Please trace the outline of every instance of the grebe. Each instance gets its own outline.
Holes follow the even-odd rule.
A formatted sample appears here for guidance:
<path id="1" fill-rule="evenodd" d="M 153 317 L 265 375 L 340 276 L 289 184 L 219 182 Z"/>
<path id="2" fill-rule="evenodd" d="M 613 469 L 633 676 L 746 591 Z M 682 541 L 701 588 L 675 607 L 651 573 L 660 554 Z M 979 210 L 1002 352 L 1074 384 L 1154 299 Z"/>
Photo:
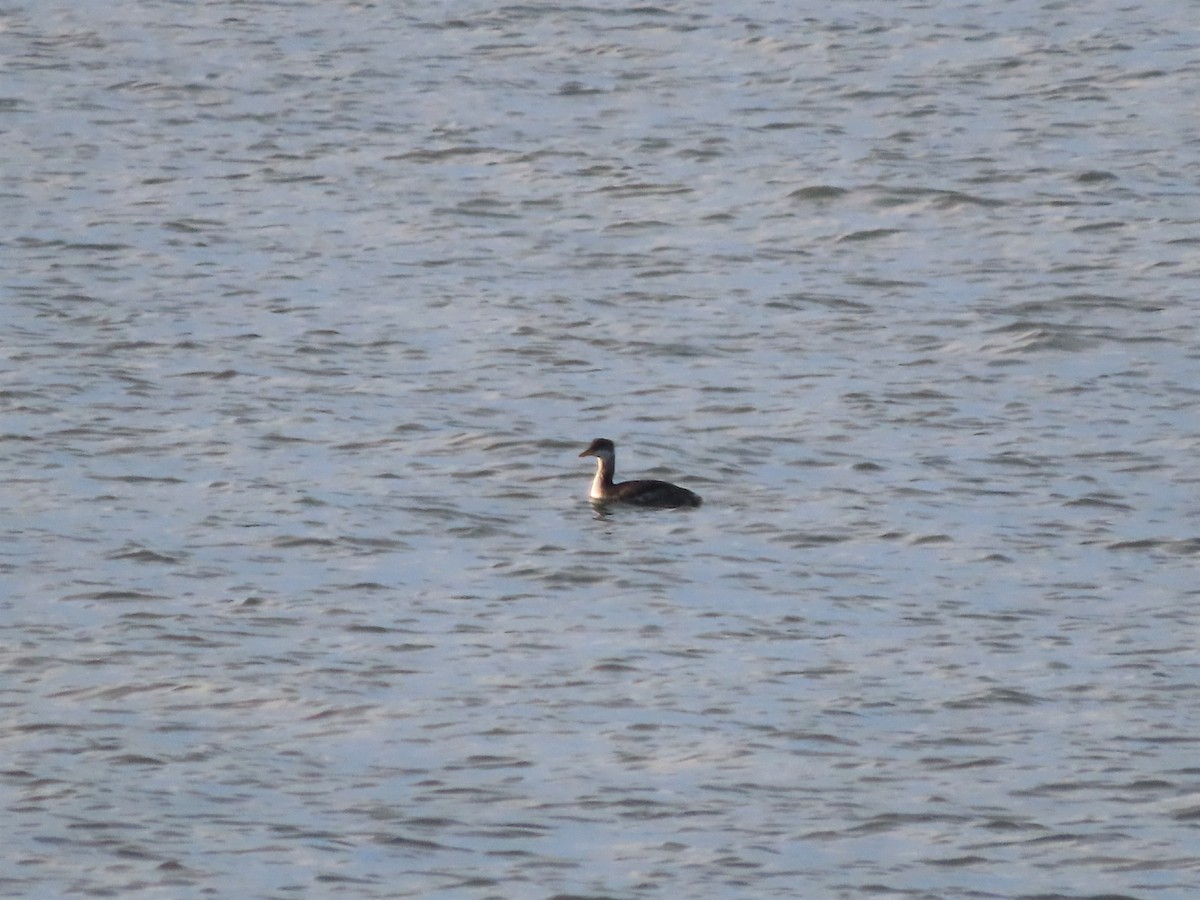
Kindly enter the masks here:
<path id="1" fill-rule="evenodd" d="M 615 462 L 615 445 L 611 440 L 597 437 L 579 457 L 595 456 L 598 460 L 597 471 L 590 490 L 590 499 L 599 502 L 621 502 L 644 506 L 669 508 L 701 505 L 701 497 L 689 490 L 667 482 L 658 480 L 636 480 L 614 484 Z"/>

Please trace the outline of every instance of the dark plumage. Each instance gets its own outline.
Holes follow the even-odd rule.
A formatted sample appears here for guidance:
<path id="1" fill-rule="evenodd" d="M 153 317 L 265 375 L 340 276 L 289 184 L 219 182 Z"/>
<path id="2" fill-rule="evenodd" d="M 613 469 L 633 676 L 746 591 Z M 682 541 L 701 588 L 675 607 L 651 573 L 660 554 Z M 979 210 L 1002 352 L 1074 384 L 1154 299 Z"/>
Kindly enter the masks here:
<path id="1" fill-rule="evenodd" d="M 702 502 L 701 497 L 691 491 L 668 482 L 657 480 L 636 480 L 618 483 L 614 483 L 615 465 L 615 446 L 611 440 L 597 437 L 579 457 L 594 456 L 598 459 L 597 471 L 591 487 L 590 498 L 599 503 L 619 502 L 642 506 L 670 508 L 699 506 Z"/>

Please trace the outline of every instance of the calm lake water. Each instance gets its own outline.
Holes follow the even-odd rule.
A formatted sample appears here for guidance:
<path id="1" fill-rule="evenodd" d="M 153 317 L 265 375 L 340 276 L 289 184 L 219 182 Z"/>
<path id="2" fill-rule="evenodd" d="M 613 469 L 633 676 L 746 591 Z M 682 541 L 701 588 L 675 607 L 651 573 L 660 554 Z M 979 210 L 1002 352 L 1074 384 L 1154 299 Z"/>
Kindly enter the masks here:
<path id="1" fill-rule="evenodd" d="M 487 3 L 14 1 L 0 8 L 2 522 L 0 526 L 1 896 L 167 898 L 1191 897 L 1200 892 L 1200 115 L 1200 42 L 1193 3 L 843 3 L 492 4 Z M 617 441 L 619 476 L 669 478 L 705 496 L 697 511 L 593 510 L 586 498 L 593 463 L 575 455 L 598 435 Z"/>

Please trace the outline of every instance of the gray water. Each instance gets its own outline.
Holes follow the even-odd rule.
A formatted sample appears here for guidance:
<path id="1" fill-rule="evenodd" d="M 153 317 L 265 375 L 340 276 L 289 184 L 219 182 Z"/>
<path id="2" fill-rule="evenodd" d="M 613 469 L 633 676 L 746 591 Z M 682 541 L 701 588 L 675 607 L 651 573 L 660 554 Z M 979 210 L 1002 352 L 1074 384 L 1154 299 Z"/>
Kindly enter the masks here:
<path id="1" fill-rule="evenodd" d="M 656 5 L 18 0 L 0 8 L 2 382 L 0 895 L 26 897 L 1193 897 L 1200 888 L 1200 512 L 1196 458 L 1200 443 L 1200 46 L 1193 3 L 675 3 Z M 705 495 L 698 511 L 594 510 L 586 500 L 592 462 L 575 456 L 595 436 L 616 440 L 620 476 L 670 478 Z"/>

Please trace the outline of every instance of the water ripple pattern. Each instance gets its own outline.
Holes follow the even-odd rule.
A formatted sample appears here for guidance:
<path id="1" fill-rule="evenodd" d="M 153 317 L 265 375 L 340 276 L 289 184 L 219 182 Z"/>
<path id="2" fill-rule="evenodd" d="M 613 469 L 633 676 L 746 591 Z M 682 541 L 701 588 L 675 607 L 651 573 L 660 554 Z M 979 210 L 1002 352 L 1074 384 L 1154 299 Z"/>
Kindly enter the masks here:
<path id="1" fill-rule="evenodd" d="M 1191 897 L 1200 893 L 1200 580 L 1200 216 L 1200 60 L 1193 3 L 741 3 L 563 4 L 15 0 L 0 8 L 0 286 L 2 749 L 0 896 L 346 898 Z M 591 463 L 576 454 L 599 435 L 618 442 L 621 476 L 670 479 L 705 496 L 700 510 L 591 509 Z"/>

